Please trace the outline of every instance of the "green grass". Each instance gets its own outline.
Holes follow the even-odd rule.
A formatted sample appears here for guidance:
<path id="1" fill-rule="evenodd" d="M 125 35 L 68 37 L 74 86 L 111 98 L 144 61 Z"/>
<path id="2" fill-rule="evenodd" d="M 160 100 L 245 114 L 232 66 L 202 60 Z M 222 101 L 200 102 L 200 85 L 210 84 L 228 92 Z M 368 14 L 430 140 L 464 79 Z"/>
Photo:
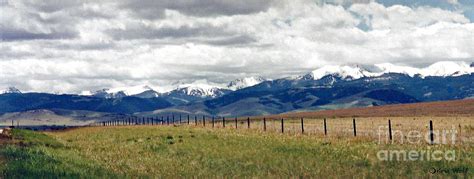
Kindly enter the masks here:
<path id="1" fill-rule="evenodd" d="M 40 133 L 24 130 L 13 130 L 13 139 L 18 142 L 14 145 L 0 146 L 0 156 L 7 162 L 0 168 L 2 171 L 2 175 L 6 178 L 82 178 L 86 176 L 95 178 L 106 177 L 113 177 L 118 175 L 103 168 L 92 161 L 81 157 L 79 152 L 69 147 L 67 147 L 50 136 Z"/>
<path id="2" fill-rule="evenodd" d="M 419 145 L 380 145 L 372 140 L 360 138 L 325 138 L 321 136 L 293 135 L 284 135 L 276 133 L 265 133 L 251 130 L 215 129 L 210 129 L 187 127 L 171 127 L 134 126 L 130 127 L 84 128 L 69 131 L 45 134 L 22 131 L 15 131 L 15 136 L 22 139 L 27 146 L 9 146 L 0 148 L 0 155 L 6 159 L 6 167 L 2 168 L 5 175 L 17 177 L 61 177 L 65 178 L 74 177 L 114 177 L 189 177 L 193 176 L 210 177 L 230 176 L 235 177 L 266 177 L 283 176 L 306 177 L 384 177 L 406 176 L 413 177 L 430 176 L 430 169 L 435 168 L 448 169 L 467 168 L 469 173 L 439 173 L 433 175 L 446 176 L 470 176 L 474 174 L 473 162 L 474 150 L 471 146 L 453 146 L 439 145 L 435 146 Z M 444 161 L 411 161 L 386 162 L 378 160 L 376 156 L 377 151 L 386 149 L 392 149 L 443 150 L 452 149 L 456 150 L 457 160 L 452 162 Z"/>

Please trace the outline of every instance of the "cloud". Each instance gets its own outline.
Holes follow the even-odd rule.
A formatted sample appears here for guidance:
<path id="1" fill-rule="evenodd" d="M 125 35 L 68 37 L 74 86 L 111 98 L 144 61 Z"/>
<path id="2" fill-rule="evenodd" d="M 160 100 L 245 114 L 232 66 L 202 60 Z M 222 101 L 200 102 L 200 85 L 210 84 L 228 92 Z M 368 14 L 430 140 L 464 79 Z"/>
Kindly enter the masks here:
<path id="1" fill-rule="evenodd" d="M 242 0 L 238 1 L 230 0 L 162 0 L 158 1 L 154 0 L 144 0 L 140 1 L 132 0 L 119 5 L 122 7 L 130 10 L 131 13 L 141 18 L 150 19 L 164 18 L 164 13 L 165 9 L 174 10 L 187 15 L 196 16 L 212 16 L 227 15 L 225 16 L 250 14 L 264 11 L 268 9 L 273 2 L 270 0 Z"/>
<path id="2" fill-rule="evenodd" d="M 222 36 L 228 36 L 233 34 L 225 31 L 223 28 L 210 26 L 210 25 L 203 24 L 203 26 L 197 27 L 193 27 L 185 25 L 177 27 L 162 27 L 156 28 L 149 26 L 144 25 L 140 24 L 135 26 L 130 26 L 125 29 L 113 29 L 105 31 L 116 40 L 141 39 L 152 39 L 175 38 L 203 37 Z"/>
<path id="3" fill-rule="evenodd" d="M 274 79 L 292 75 L 300 75 L 324 65 L 333 64 L 358 64 L 393 63 L 411 66 L 422 66 L 443 60 L 464 61 L 471 62 L 474 58 L 474 35 L 474 24 L 460 11 L 426 5 L 412 6 L 398 4 L 372 3 L 349 4 L 344 1 L 330 4 L 301 0 L 267 1 L 217 1 L 211 0 L 189 1 L 174 0 L 150 1 L 64 1 L 3 1 L 0 5 L 1 14 L 0 29 L 1 34 L 0 57 L 0 89 L 16 85 L 20 90 L 31 91 L 78 93 L 82 91 L 126 86 L 147 85 L 160 89 L 170 89 L 175 82 L 188 83 L 205 79 L 208 83 L 224 84 L 236 78 L 251 76 L 261 76 Z"/>

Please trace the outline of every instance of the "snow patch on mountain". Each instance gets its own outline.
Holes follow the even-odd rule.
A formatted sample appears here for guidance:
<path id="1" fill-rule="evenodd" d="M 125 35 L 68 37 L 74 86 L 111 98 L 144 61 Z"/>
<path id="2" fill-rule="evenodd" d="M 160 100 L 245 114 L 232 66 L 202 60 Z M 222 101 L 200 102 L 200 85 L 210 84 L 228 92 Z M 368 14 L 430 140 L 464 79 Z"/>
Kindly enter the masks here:
<path id="1" fill-rule="evenodd" d="M 227 86 L 227 88 L 234 91 L 237 90 L 248 87 L 256 85 L 264 81 L 266 81 L 266 79 L 262 77 L 247 77 L 245 78 L 237 79 L 233 81 L 230 82 Z"/>

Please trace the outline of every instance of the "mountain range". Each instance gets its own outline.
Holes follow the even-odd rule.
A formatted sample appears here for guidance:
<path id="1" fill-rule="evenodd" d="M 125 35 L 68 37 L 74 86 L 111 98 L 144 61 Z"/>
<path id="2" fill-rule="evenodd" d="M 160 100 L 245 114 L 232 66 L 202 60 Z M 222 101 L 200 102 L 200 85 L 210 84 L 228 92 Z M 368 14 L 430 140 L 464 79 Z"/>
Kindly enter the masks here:
<path id="1" fill-rule="evenodd" d="M 229 116 L 239 116 L 283 113 L 293 111 L 303 111 L 373 106 L 389 104 L 409 103 L 470 98 L 474 97 L 474 65 L 463 62 L 455 62 L 446 61 L 433 64 L 425 68 L 416 68 L 385 63 L 372 66 L 347 65 L 343 66 L 330 65 L 322 67 L 301 76 L 283 78 L 272 80 L 261 77 L 251 77 L 235 80 L 224 86 L 215 86 L 207 84 L 181 84 L 171 91 L 159 92 L 146 85 L 140 86 L 105 89 L 83 92 L 79 94 L 22 93 L 17 89 L 12 87 L 4 91 L 0 96 L 0 113 L 14 112 L 41 109 L 58 109 L 77 110 L 144 115 L 177 114 L 195 114 Z"/>

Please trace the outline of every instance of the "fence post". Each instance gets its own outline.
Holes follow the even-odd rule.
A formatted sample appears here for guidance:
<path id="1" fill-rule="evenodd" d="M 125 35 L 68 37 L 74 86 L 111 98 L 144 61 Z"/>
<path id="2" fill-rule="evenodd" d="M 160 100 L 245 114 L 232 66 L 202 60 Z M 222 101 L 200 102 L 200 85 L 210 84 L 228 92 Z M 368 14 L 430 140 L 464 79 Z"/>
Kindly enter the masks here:
<path id="1" fill-rule="evenodd" d="M 214 116 L 212 116 L 212 128 L 214 128 Z"/>
<path id="2" fill-rule="evenodd" d="M 161 116 L 161 125 L 164 125 L 164 116 Z"/>
<path id="3" fill-rule="evenodd" d="M 304 120 L 305 119 L 301 118 L 301 132 L 304 133 Z"/>
<path id="4" fill-rule="evenodd" d="M 103 123 L 103 126 L 105 126 L 105 122 L 101 122 Z"/>
<path id="5" fill-rule="evenodd" d="M 266 131 L 266 118 L 264 116 L 263 121 L 264 127 L 264 131 Z"/>
<path id="6" fill-rule="evenodd" d="M 172 124 L 175 124 L 175 117 L 173 113 L 172 116 Z"/>
<path id="7" fill-rule="evenodd" d="M 225 117 L 222 117 L 223 128 L 225 128 Z"/>
<path id="8" fill-rule="evenodd" d="M 389 140 L 392 141 L 392 133 L 391 124 L 391 120 L 388 120 L 388 124 L 389 136 Z"/>
<path id="9" fill-rule="evenodd" d="M 249 125 L 247 125 L 249 130 L 250 128 L 250 118 L 248 116 L 247 120 L 247 124 Z"/>
<path id="10" fill-rule="evenodd" d="M 183 123 L 182 122 L 182 117 L 180 113 L 179 118 L 179 124 Z"/>
<path id="11" fill-rule="evenodd" d="M 237 129 L 238 128 L 238 124 L 237 117 L 235 117 L 235 128 Z"/>
<path id="12" fill-rule="evenodd" d="M 327 129 L 326 118 L 324 118 L 324 134 L 327 135 Z"/>
<path id="13" fill-rule="evenodd" d="M 203 116 L 203 124 L 204 128 L 206 126 L 206 122 L 204 114 Z"/>
<path id="14" fill-rule="evenodd" d="M 169 116 L 167 116 L 167 124 L 168 126 L 170 121 L 169 120 Z"/>
<path id="15" fill-rule="evenodd" d="M 356 126 L 356 122 L 354 117 L 353 120 L 353 124 L 354 136 L 357 136 Z"/>
<path id="16" fill-rule="evenodd" d="M 190 122 L 190 115 L 188 113 L 187 118 L 187 123 L 189 126 Z"/>
<path id="17" fill-rule="evenodd" d="M 430 144 L 433 145 L 434 143 L 434 138 L 433 123 L 431 119 L 429 124 L 430 126 L 430 130 L 429 128 L 430 132 Z"/>
<path id="18" fill-rule="evenodd" d="M 196 114 L 194 120 L 195 118 L 194 122 L 195 120 L 195 125 L 197 125 L 197 117 Z"/>
<path id="19" fill-rule="evenodd" d="M 281 133 L 284 133 L 284 120 L 285 119 L 281 118 Z"/>

